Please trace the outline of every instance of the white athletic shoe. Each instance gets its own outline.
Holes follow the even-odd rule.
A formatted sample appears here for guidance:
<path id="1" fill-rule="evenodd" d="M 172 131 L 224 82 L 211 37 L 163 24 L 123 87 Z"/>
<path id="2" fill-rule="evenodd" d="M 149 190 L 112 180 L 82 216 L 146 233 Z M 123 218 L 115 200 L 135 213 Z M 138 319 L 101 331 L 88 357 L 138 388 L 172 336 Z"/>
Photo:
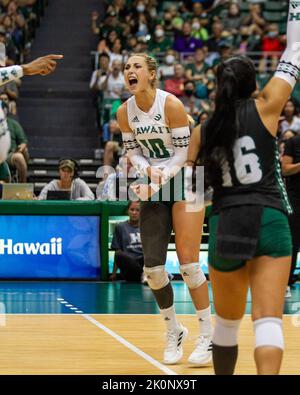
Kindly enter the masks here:
<path id="1" fill-rule="evenodd" d="M 164 361 L 162 361 L 166 364 L 175 364 L 182 358 L 183 354 L 183 350 L 182 345 L 188 334 L 188 330 L 180 324 L 177 330 L 173 331 L 168 331 L 167 334 L 167 342 L 166 347 L 164 353 Z"/>
<path id="2" fill-rule="evenodd" d="M 212 361 L 212 336 L 204 336 L 200 335 L 197 341 L 196 347 L 195 349 L 190 356 L 188 360 L 188 362 L 194 365 L 200 366 L 211 365 Z"/>

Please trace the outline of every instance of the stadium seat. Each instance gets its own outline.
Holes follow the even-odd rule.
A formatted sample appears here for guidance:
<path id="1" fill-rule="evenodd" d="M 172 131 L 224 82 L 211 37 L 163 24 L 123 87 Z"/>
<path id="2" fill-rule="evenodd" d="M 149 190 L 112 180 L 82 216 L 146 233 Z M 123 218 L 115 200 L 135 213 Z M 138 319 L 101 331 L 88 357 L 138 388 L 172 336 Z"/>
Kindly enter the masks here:
<path id="1" fill-rule="evenodd" d="M 285 12 L 277 12 L 264 11 L 263 14 L 264 19 L 268 22 L 272 22 L 277 23 L 283 22 L 287 20 L 287 13 Z"/>
<path id="2" fill-rule="evenodd" d="M 277 1 L 267 1 L 264 5 L 264 10 L 267 11 L 286 11 L 287 9 L 287 2 Z"/>

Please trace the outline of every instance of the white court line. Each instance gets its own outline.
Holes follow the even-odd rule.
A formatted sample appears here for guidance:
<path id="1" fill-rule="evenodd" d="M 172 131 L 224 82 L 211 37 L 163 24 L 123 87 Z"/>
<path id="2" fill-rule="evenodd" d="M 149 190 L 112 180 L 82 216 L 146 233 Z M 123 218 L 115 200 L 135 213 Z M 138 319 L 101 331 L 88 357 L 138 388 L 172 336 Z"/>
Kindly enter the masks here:
<path id="1" fill-rule="evenodd" d="M 111 336 L 126 347 L 153 365 L 157 368 L 162 371 L 168 375 L 177 375 L 177 373 L 170 369 L 165 366 L 147 354 L 145 353 L 137 347 L 133 345 L 122 337 L 117 334 L 116 333 L 87 314 L 80 315 L 96 326 Z"/>
<path id="2" fill-rule="evenodd" d="M 120 343 L 141 357 L 154 366 L 168 375 L 177 375 L 177 373 L 168 368 L 135 346 L 116 333 L 87 314 L 84 314 L 83 311 L 79 310 L 78 309 L 74 312 L 87 320 L 100 329 L 111 336 Z M 65 303 L 67 301 L 61 297 L 56 299 L 61 303 Z M 63 305 L 67 307 L 72 306 L 74 310 L 74 306 L 68 303 Z"/>

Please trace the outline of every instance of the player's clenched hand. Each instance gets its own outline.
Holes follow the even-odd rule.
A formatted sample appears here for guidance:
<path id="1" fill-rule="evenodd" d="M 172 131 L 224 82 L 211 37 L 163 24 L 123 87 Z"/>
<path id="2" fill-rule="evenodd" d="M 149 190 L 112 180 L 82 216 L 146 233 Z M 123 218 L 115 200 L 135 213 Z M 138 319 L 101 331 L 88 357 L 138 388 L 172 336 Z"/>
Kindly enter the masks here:
<path id="1" fill-rule="evenodd" d="M 150 178 L 152 183 L 160 185 L 162 181 L 163 175 L 163 173 L 161 169 L 153 167 L 149 167 L 147 170 L 148 177 Z"/>
<path id="2" fill-rule="evenodd" d="M 27 64 L 22 65 L 24 75 L 35 75 L 39 74 L 42 75 L 46 75 L 52 73 L 55 69 L 57 64 L 57 60 L 63 59 L 63 55 L 59 55 L 51 54 L 53 55 L 49 55 L 42 57 L 38 58 L 31 62 Z"/>

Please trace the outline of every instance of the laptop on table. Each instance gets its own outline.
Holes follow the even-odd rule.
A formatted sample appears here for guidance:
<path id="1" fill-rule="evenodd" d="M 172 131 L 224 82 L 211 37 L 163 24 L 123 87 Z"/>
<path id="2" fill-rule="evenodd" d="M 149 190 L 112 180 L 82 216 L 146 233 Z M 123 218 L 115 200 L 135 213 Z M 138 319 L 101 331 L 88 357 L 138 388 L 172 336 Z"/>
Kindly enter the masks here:
<path id="1" fill-rule="evenodd" d="M 15 183 L 11 184 L 7 183 L 2 185 L 2 200 L 33 200 L 34 192 L 34 185 L 32 184 L 25 184 L 21 183 L 19 184 Z"/>

